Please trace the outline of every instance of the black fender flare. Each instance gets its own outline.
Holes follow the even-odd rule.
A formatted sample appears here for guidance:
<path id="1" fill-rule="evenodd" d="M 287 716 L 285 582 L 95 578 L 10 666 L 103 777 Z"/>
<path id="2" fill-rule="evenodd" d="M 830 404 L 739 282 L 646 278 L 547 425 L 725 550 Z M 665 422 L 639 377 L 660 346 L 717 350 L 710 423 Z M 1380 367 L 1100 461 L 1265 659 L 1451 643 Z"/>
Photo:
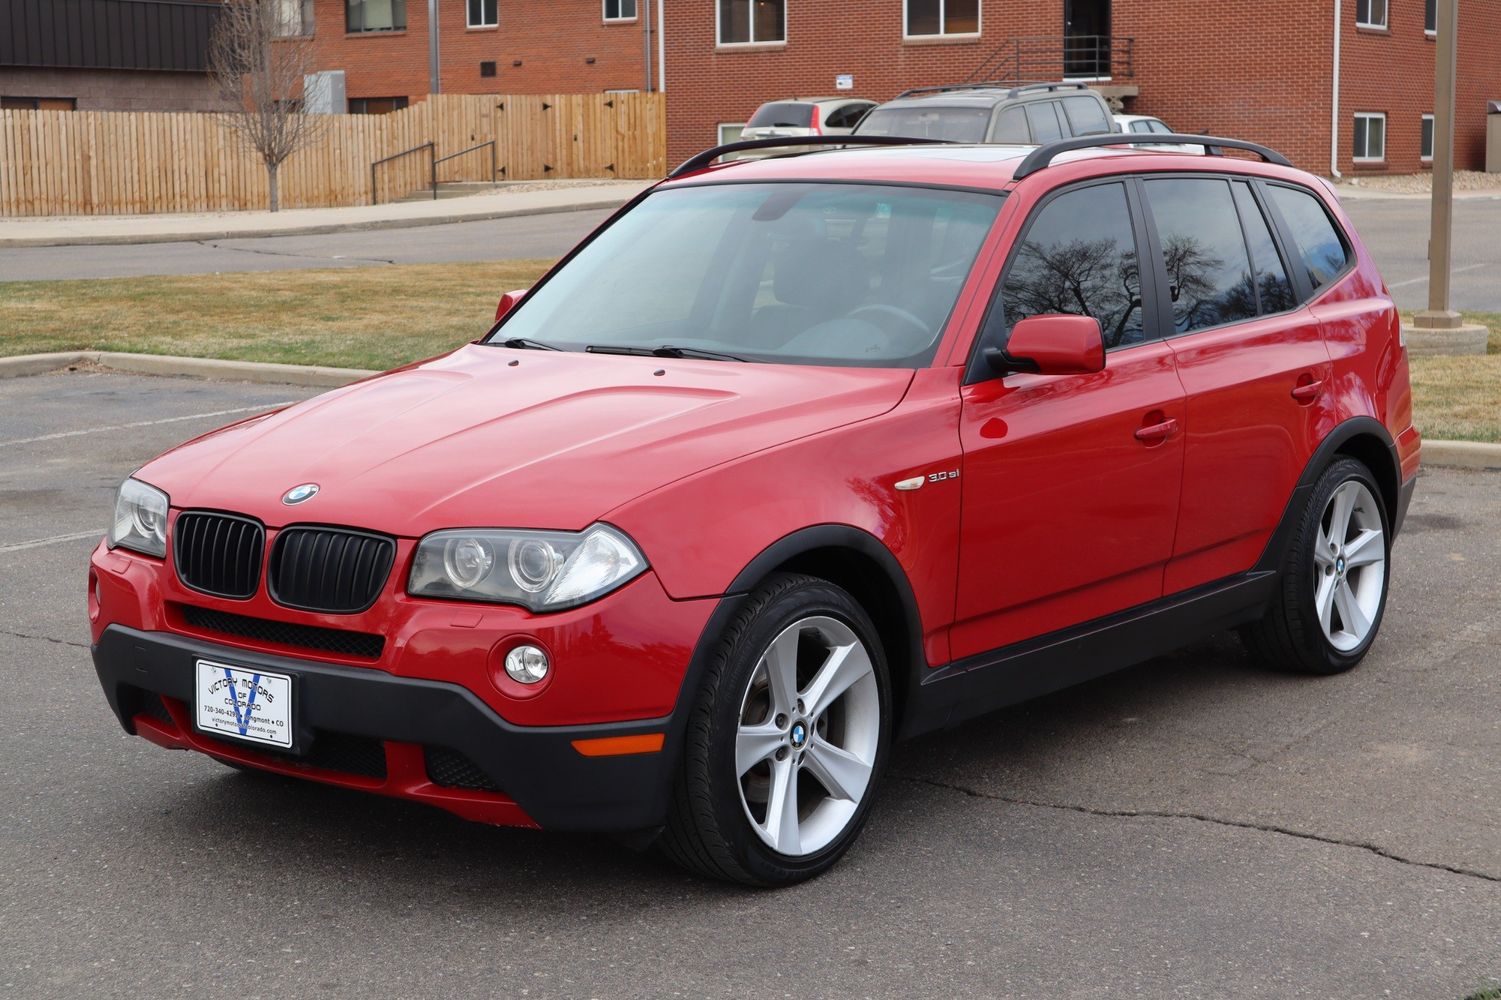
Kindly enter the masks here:
<path id="1" fill-rule="evenodd" d="M 1334 458 L 1354 440 L 1361 437 L 1373 438 L 1381 443 L 1384 460 L 1373 463 L 1369 460 L 1372 449 L 1362 459 L 1366 461 L 1382 490 L 1390 521 L 1391 534 L 1394 539 L 1399 529 L 1404 511 L 1399 499 L 1402 482 L 1400 460 L 1393 439 L 1385 426 L 1372 417 L 1363 415 L 1350 418 L 1337 425 L 1321 442 L 1305 466 L 1291 494 L 1282 516 L 1253 570 L 1279 572 L 1297 522 L 1318 479 Z"/>

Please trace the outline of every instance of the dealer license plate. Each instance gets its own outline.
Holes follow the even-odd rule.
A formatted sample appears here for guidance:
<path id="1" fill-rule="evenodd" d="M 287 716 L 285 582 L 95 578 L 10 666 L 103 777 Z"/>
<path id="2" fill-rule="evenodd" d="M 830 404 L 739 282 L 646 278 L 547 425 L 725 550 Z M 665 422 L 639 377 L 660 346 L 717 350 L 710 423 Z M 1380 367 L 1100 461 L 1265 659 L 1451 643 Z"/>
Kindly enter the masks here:
<path id="1" fill-rule="evenodd" d="M 244 740 L 289 749 L 292 745 L 292 682 L 290 676 L 252 670 L 206 660 L 198 660 L 196 666 L 195 722 L 200 730 Z"/>

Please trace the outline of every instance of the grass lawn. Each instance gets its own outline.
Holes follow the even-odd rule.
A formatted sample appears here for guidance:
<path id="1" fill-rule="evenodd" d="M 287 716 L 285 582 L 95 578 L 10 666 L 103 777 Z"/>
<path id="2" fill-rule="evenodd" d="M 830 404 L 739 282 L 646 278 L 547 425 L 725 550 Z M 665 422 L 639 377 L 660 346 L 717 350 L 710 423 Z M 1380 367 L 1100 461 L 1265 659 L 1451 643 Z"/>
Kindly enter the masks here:
<path id="1" fill-rule="evenodd" d="M 71 350 L 106 350 L 381 369 L 443 352 L 484 334 L 500 293 L 531 284 L 551 263 L 542 259 L 492 262 L 68 281 L 0 283 L 0 356 Z M 1501 441 L 1501 312 L 1467 315 L 1492 329 L 1488 355 L 1410 360 L 1418 425 L 1427 438 Z"/>

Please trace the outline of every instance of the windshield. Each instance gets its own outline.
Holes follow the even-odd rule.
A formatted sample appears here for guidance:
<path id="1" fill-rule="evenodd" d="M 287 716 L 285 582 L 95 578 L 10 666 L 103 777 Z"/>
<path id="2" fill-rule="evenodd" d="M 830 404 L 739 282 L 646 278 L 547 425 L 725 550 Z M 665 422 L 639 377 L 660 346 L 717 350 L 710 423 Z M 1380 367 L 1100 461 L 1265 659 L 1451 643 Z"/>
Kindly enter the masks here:
<path id="1" fill-rule="evenodd" d="M 999 194 L 856 184 L 769 183 L 708 185 L 656 191 L 596 237 L 514 309 L 487 340 L 497 344 L 524 339 L 567 350 L 676 348 L 680 353 L 711 352 L 751 361 L 881 367 L 918 367 L 930 362 L 940 333 L 1003 199 Z"/>
<path id="2" fill-rule="evenodd" d="M 775 102 L 762 105 L 746 125 L 747 128 L 766 127 L 811 127 L 814 105 L 808 103 L 792 102 Z"/>
<path id="3" fill-rule="evenodd" d="M 878 107 L 870 112 L 859 124 L 855 133 L 862 135 L 888 135 L 915 138 L 929 138 L 963 142 L 984 142 L 990 115 L 989 108 L 944 107 Z"/>

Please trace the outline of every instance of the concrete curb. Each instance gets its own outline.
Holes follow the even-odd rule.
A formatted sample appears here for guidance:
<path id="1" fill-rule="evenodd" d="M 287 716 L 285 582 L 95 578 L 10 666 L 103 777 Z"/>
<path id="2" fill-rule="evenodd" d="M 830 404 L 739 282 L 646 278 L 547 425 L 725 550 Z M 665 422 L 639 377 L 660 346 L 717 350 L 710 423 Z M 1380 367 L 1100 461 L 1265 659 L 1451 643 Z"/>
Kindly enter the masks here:
<path id="1" fill-rule="evenodd" d="M 84 235 L 51 237 L 0 237 L 0 249 L 41 247 L 131 245 L 271 237 L 414 228 L 499 219 L 587 211 L 615 209 L 626 203 L 633 195 L 561 205 L 489 210 L 471 213 L 452 213 L 439 216 L 367 220 L 358 222 L 294 225 L 269 229 L 237 230 L 218 228 L 165 233 Z"/>
<path id="2" fill-rule="evenodd" d="M 179 376 L 313 387 L 337 387 L 378 373 L 370 370 L 97 351 L 82 351 L 26 355 L 0 358 L 0 379 L 46 374 L 82 364 L 93 364 L 119 371 L 166 376 Z M 1422 444 L 1423 466 L 1501 471 L 1501 444 L 1425 439 Z"/>
<path id="3" fill-rule="evenodd" d="M 377 373 L 368 370 L 115 352 L 85 351 L 26 355 L 0 359 L 0 379 L 43 374 L 82 364 L 94 364 L 115 370 L 154 375 L 182 376 L 272 384 L 284 384 L 311 387 L 337 387 Z"/>

